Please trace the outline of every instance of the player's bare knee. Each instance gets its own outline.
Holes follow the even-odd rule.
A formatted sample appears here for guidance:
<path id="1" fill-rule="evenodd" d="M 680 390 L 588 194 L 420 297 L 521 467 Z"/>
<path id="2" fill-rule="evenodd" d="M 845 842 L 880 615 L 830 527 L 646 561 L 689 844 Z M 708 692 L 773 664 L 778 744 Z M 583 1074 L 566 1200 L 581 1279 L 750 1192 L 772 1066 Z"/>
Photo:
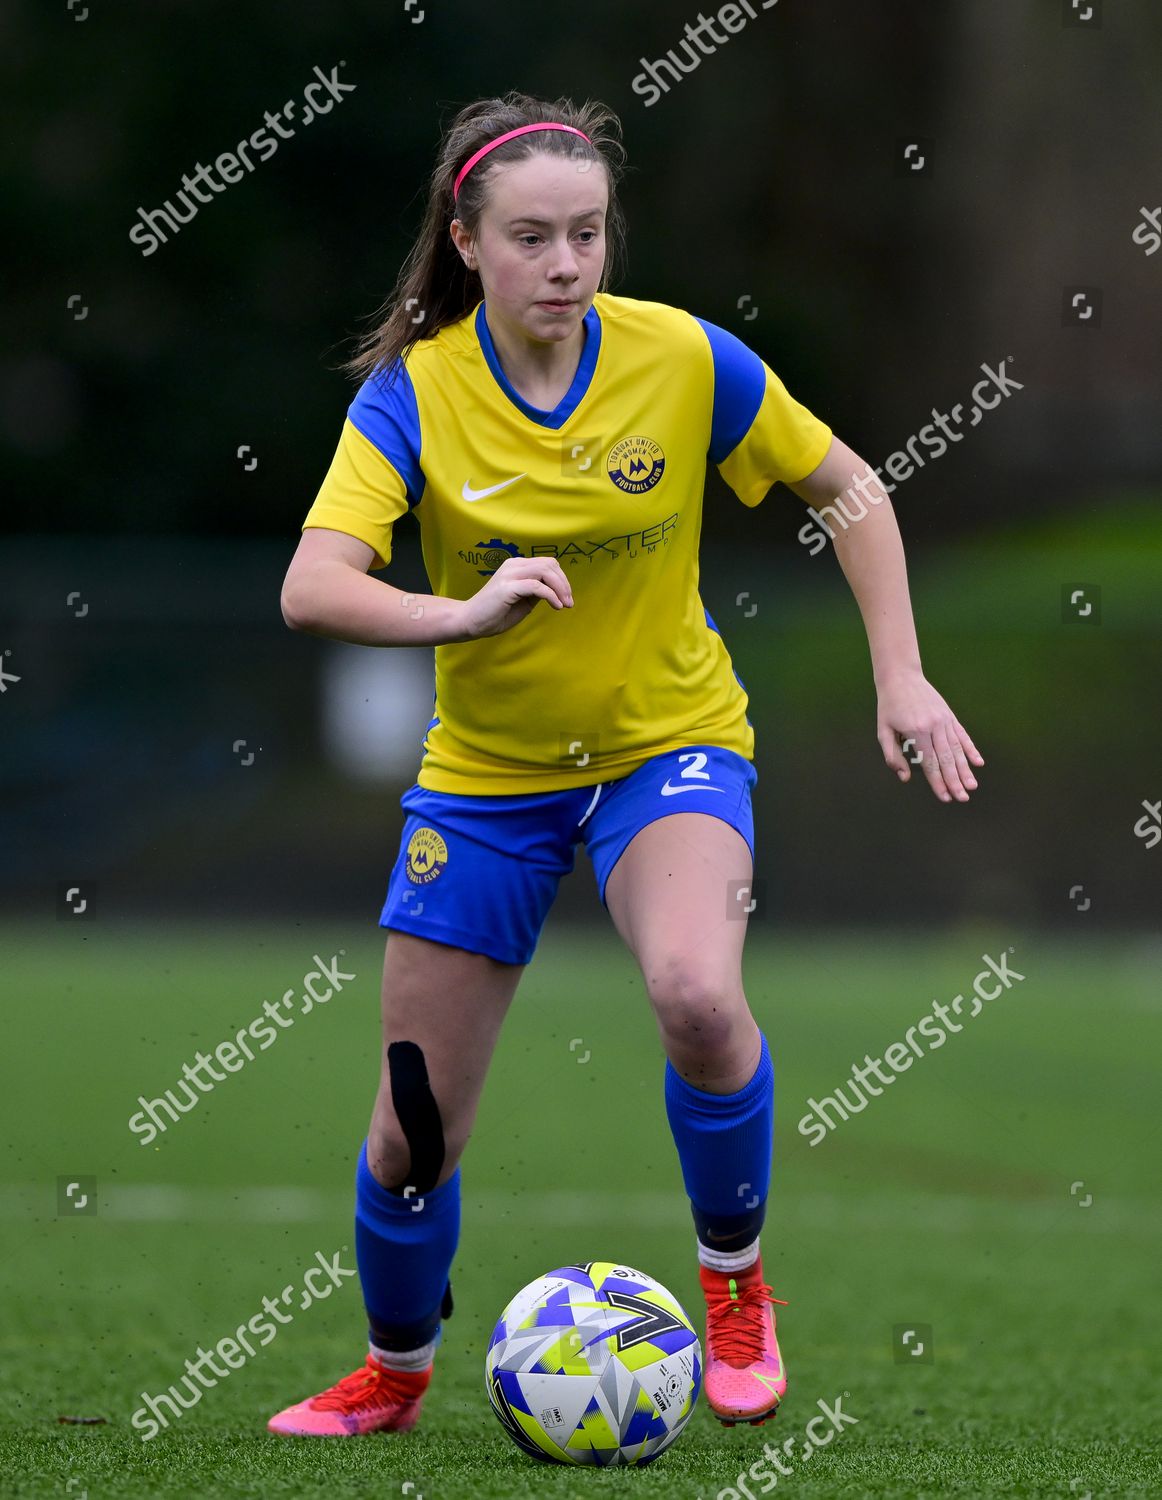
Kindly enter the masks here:
<path id="1" fill-rule="evenodd" d="M 387 1049 L 385 1076 L 376 1102 L 368 1138 L 368 1162 L 375 1178 L 391 1191 L 424 1194 L 435 1189 L 452 1175 L 464 1145 L 464 1133 L 456 1128 L 446 1132 L 443 1115 L 432 1090 L 423 1049 L 412 1040 L 393 1041 Z"/>
<path id="2" fill-rule="evenodd" d="M 674 968 L 650 985 L 651 998 L 667 1050 L 676 1049 L 702 1055 L 718 1056 L 732 1050 L 736 1044 L 739 1030 L 739 999 L 724 987 L 697 973 Z"/>
<path id="3" fill-rule="evenodd" d="M 367 1135 L 367 1160 L 371 1173 L 382 1186 L 393 1191 L 401 1188 L 407 1181 L 411 1163 L 410 1151 L 389 1103 L 385 1110 L 378 1100 Z"/>
<path id="4" fill-rule="evenodd" d="M 374 1117 L 368 1133 L 367 1148 L 368 1163 L 372 1174 L 383 1187 L 395 1193 L 404 1193 L 406 1189 L 418 1194 L 443 1185 L 453 1174 L 459 1164 L 467 1137 L 445 1134 L 445 1151 L 442 1165 L 433 1182 L 430 1172 L 416 1171 L 410 1146 L 400 1130 L 392 1110 L 387 1118 L 381 1121 Z"/>

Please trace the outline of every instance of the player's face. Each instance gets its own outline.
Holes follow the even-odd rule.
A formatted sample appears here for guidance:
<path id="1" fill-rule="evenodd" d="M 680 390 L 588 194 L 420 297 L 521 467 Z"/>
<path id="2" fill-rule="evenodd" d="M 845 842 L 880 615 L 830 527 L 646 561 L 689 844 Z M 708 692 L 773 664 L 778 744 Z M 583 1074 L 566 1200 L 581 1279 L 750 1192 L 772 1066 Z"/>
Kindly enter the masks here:
<path id="1" fill-rule="evenodd" d="M 479 270 L 488 307 L 535 341 L 562 341 L 576 335 L 600 283 L 605 257 L 605 220 L 608 203 L 608 182 L 601 163 L 578 163 L 556 156 L 538 155 L 493 172 L 475 246 L 463 245 Z"/>

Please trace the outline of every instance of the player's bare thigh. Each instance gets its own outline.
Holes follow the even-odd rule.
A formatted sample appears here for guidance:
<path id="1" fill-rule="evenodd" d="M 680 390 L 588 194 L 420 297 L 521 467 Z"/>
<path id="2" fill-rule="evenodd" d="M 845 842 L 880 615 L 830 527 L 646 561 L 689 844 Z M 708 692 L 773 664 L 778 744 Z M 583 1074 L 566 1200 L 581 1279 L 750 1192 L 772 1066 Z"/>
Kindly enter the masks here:
<path id="1" fill-rule="evenodd" d="M 747 922 L 746 901 L 734 899 L 753 879 L 753 862 L 745 839 L 732 825 L 707 813 L 674 813 L 655 820 L 637 833 L 613 867 L 606 884 L 606 903 L 617 930 L 639 964 L 670 1061 L 688 1082 L 714 1092 L 733 1092 L 752 1075 L 761 1043 L 743 991 L 741 964 Z"/>
<path id="2" fill-rule="evenodd" d="M 437 1184 L 451 1176 L 470 1133 L 487 1071 L 504 1018 L 526 966 L 503 963 L 488 956 L 392 929 L 386 940 L 382 992 L 382 1032 L 381 1077 L 369 1132 L 368 1160 L 374 1175 L 387 1186 L 397 1186 L 407 1178 L 412 1154 L 394 1108 L 388 1051 L 392 1043 L 411 1042 L 419 1049 L 441 1120 L 444 1157 Z M 418 1055 L 409 1049 L 407 1064 L 414 1067 Z"/>

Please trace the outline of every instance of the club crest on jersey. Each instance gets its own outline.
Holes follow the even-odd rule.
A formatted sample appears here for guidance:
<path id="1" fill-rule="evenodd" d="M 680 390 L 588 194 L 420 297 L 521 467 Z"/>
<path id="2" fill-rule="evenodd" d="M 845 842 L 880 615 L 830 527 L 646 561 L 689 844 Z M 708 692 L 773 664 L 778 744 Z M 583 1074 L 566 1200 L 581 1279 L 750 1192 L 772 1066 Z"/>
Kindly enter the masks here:
<path id="1" fill-rule="evenodd" d="M 638 494 L 652 489 L 662 477 L 665 465 L 665 456 L 660 445 L 648 437 L 637 435 L 620 440 L 607 455 L 606 465 L 608 477 L 619 489 L 632 494 Z"/>
<path id="2" fill-rule="evenodd" d="M 409 840 L 406 853 L 406 874 L 409 881 L 420 885 L 429 883 L 437 878 L 448 862 L 448 848 L 442 836 L 432 827 L 423 826 L 416 829 Z"/>

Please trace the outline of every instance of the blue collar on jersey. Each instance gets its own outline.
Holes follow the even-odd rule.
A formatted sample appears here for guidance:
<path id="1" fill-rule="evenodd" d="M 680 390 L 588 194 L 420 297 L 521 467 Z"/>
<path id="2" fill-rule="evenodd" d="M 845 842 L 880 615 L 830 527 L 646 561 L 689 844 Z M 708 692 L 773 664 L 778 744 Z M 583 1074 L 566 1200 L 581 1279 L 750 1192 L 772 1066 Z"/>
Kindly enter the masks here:
<path id="1" fill-rule="evenodd" d="M 485 303 L 481 300 L 475 320 L 475 330 L 487 364 L 503 393 L 526 417 L 550 429 L 557 429 L 564 423 L 583 398 L 590 385 L 600 349 L 602 326 L 594 305 L 590 306 L 583 320 L 586 339 L 576 373 L 568 391 L 555 408 L 550 411 L 531 406 L 513 387 L 502 370 L 485 316 Z"/>

